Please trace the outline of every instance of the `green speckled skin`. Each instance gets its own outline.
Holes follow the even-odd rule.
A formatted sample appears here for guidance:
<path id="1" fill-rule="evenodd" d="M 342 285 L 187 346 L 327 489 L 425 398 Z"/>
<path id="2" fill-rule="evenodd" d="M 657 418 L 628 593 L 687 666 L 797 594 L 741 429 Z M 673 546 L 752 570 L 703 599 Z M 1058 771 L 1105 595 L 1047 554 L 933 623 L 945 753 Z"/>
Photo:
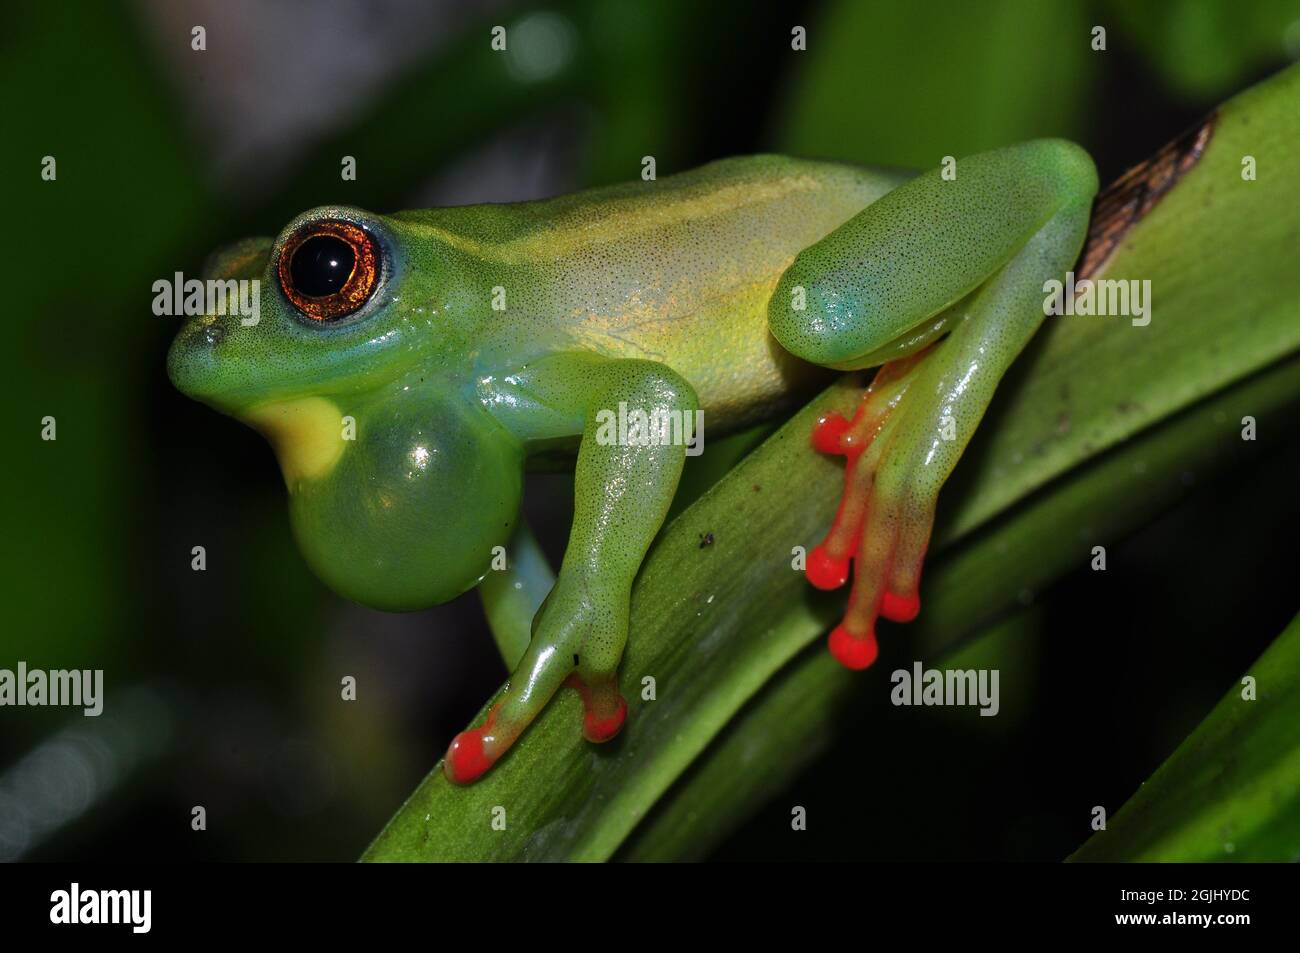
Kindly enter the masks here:
<path id="1" fill-rule="evenodd" d="M 210 276 L 260 279 L 261 322 L 250 328 L 231 316 L 196 316 L 182 329 L 169 353 L 169 372 L 178 389 L 263 430 L 277 451 L 289 490 L 295 535 L 313 568 L 341 594 L 385 609 L 412 609 L 448 600 L 478 583 L 515 527 L 526 460 L 577 448 L 575 519 L 556 585 L 535 619 L 533 640 L 486 725 L 457 739 L 446 763 L 454 780 L 469 780 L 500 757 L 565 680 L 576 674 L 588 706 L 587 736 L 599 740 L 622 722 L 615 673 L 626 640 L 630 584 L 672 501 L 686 453 L 681 444 L 623 445 L 598 440 L 601 412 L 629 406 L 689 413 L 700 407 L 710 435 L 769 416 L 828 367 L 865 367 L 906 356 L 942 337 L 919 366 L 930 380 L 890 420 L 891 450 L 880 481 L 919 507 L 931 506 L 1001 376 L 1043 317 L 1041 283 L 1067 269 L 1079 250 L 1096 181 L 1087 154 L 1067 143 L 1046 140 L 961 159 L 955 181 L 768 156 L 720 161 L 685 174 L 532 203 L 412 211 L 385 216 L 343 206 L 313 209 L 288 224 L 276 241 L 247 241 L 213 257 Z M 379 283 L 360 311 L 329 324 L 303 318 L 280 287 L 275 264 L 288 238 L 316 221 L 347 221 L 368 230 L 382 252 Z M 962 439 L 936 445 L 932 428 L 939 412 L 955 414 Z"/>

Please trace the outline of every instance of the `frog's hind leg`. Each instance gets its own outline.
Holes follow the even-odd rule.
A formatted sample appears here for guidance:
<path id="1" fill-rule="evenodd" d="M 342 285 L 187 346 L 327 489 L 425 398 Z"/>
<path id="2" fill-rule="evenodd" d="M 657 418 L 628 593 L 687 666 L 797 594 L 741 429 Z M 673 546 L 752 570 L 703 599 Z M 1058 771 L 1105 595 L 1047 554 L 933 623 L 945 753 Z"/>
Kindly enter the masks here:
<path id="1" fill-rule="evenodd" d="M 1087 221 L 1088 203 L 1081 201 L 1066 206 L 967 302 L 947 337 L 910 358 L 883 367 L 852 424 L 822 423 L 813 437 L 817 448 L 846 454 L 849 464 L 841 507 L 827 540 L 810 554 L 807 573 L 814 585 L 835 589 L 847 576 L 846 556 L 852 554 L 853 584 L 844 620 L 831 633 L 829 645 L 834 656 L 851 669 L 867 668 L 877 656 L 875 621 L 878 616 L 902 623 L 918 615 L 921 566 L 930 538 L 939 491 L 956 464 L 992 398 L 997 383 L 1043 319 L 1043 281 L 1067 269 L 1077 253 Z"/>
<path id="2" fill-rule="evenodd" d="M 1040 140 L 967 157 L 949 169 L 922 173 L 871 204 L 814 245 L 802 250 L 782 275 L 768 303 L 769 329 L 779 344 L 798 356 L 824 366 L 850 370 L 885 364 L 853 422 L 831 418 L 819 424 L 814 444 L 848 458 L 844 497 L 829 536 L 810 554 L 807 572 L 814 585 L 833 589 L 854 575 L 847 613 L 830 637 L 831 650 L 847 666 L 864 669 L 876 658 L 875 619 L 909 620 L 918 613 L 920 566 L 929 542 L 937 496 L 982 417 L 999 379 L 1046 316 L 1048 283 L 1060 279 L 1082 246 L 1097 180 L 1091 160 L 1079 147 L 1057 140 Z"/>

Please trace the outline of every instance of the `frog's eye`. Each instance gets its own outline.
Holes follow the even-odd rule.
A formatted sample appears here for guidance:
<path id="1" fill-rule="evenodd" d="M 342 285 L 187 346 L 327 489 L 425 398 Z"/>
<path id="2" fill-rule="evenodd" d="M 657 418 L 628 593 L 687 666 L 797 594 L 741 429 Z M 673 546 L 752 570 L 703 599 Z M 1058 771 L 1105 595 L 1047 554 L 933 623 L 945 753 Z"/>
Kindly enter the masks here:
<path id="1" fill-rule="evenodd" d="M 352 314 L 365 304 L 379 281 L 380 258 L 374 238 L 361 228 L 348 222 L 334 221 L 319 221 L 306 224 L 286 241 L 278 260 L 278 277 L 285 295 L 302 314 L 316 321 L 329 322 Z"/>

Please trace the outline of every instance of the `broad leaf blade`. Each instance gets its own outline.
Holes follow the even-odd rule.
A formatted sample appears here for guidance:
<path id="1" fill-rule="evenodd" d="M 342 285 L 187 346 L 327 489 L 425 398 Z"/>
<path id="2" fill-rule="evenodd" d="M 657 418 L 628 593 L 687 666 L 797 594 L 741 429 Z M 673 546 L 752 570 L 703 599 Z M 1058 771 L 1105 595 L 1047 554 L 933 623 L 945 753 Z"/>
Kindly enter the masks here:
<path id="1" fill-rule="evenodd" d="M 1254 698 L 1247 698 L 1244 683 L 1234 684 L 1213 711 L 1108 823 L 1107 829 L 1094 835 L 1070 859 L 1076 861 L 1300 861 L 1300 619 L 1299 615 L 1245 674 L 1254 679 Z"/>
<path id="2" fill-rule="evenodd" d="M 1238 421 L 1247 412 L 1272 433 L 1282 433 L 1300 398 L 1300 355 L 1296 355 L 1080 467 L 995 522 L 987 531 L 942 553 L 931 568 L 927 584 L 940 594 L 910 629 L 896 630 L 906 658 L 935 658 L 937 668 L 962 667 L 949 664 L 956 650 L 989 633 L 987 621 L 1017 606 L 1020 592 L 1034 590 L 1089 559 L 1091 545 L 1113 541 L 1180 501 L 1189 490 L 1182 476 L 1191 470 L 1203 481 L 1251 456 L 1251 448 L 1239 439 Z M 619 860 L 663 860 L 705 856 L 733 827 L 744 821 L 765 795 L 779 791 L 798 771 L 827 750 L 839 730 L 870 730 L 868 725 L 845 727 L 843 720 L 851 703 L 865 691 L 881 696 L 887 685 L 864 685 L 861 677 L 840 667 L 818 643 L 805 650 L 758 693 L 662 800 L 620 850 Z M 893 644 L 884 643 L 881 665 L 892 668 Z M 1235 454 L 1225 454 L 1220 447 L 1234 441 Z"/>

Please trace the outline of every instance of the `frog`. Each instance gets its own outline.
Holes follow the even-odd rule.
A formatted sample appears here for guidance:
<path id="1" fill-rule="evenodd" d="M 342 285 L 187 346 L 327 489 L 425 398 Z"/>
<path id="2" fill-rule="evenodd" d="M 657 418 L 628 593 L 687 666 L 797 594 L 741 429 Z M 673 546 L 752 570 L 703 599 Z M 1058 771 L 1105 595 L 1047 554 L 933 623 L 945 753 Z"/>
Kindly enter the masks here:
<path id="1" fill-rule="evenodd" d="M 628 714 L 618 683 L 634 579 L 669 511 L 689 452 L 703 450 L 703 429 L 722 435 L 785 413 L 820 375 L 877 368 L 852 417 L 824 414 L 809 436 L 810 450 L 844 457 L 844 484 L 833 522 L 802 567 L 811 586 L 830 591 L 851 583 L 843 619 L 828 635 L 829 651 L 849 669 L 867 669 L 878 656 L 877 621 L 909 622 L 920 612 L 920 580 L 938 498 L 1006 372 L 1051 311 L 1043 292 L 1076 262 L 1088 228 L 1098 177 L 1087 151 L 1067 140 L 1040 139 L 942 161 L 921 173 L 775 155 L 730 157 L 670 176 L 599 187 L 544 200 L 377 213 L 342 204 L 313 208 L 289 221 L 275 238 L 245 239 L 214 254 L 205 274 L 220 281 L 259 281 L 257 320 L 211 312 L 187 318 L 167 353 L 169 379 L 182 393 L 253 427 L 269 439 L 286 483 L 293 536 L 313 572 L 343 597 L 386 611 L 410 611 L 448 602 L 483 582 L 500 550 L 520 528 L 524 472 L 563 459 L 574 470 L 574 513 L 559 572 L 534 617 L 527 647 L 480 723 L 454 736 L 441 763 L 450 782 L 471 784 L 501 760 L 563 685 L 582 694 L 584 738 L 598 744 L 617 736 Z M 618 412 L 635 418 L 632 427 L 610 426 Z"/>

